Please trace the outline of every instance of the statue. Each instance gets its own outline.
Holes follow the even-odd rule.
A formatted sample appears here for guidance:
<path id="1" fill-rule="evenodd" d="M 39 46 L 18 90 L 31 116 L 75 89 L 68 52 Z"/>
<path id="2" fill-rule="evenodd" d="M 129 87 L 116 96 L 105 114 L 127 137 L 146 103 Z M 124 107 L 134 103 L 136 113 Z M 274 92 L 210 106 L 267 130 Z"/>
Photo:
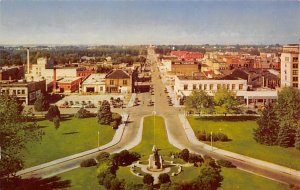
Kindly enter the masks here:
<path id="1" fill-rule="evenodd" d="M 149 157 L 149 162 L 148 169 L 151 171 L 159 171 L 163 170 L 163 161 L 162 156 L 158 154 L 158 151 L 155 145 L 153 145 L 152 151 L 153 155 L 152 153 Z"/>

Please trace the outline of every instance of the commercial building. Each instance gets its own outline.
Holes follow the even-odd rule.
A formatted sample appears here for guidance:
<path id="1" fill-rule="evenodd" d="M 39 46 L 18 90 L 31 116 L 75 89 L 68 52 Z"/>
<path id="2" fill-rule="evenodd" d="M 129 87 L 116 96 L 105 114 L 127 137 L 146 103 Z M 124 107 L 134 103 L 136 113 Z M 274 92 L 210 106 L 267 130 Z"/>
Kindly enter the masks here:
<path id="1" fill-rule="evenodd" d="M 105 87 L 105 80 L 106 74 L 92 74 L 82 83 L 81 88 L 82 93 L 105 93 L 106 88 Z"/>
<path id="2" fill-rule="evenodd" d="M 57 80 L 58 91 L 61 93 L 69 93 L 78 92 L 79 90 L 80 85 L 81 81 L 81 77 L 67 77 L 62 79 L 58 81 Z"/>
<path id="3" fill-rule="evenodd" d="M 0 83 L 0 90 L 1 94 L 7 94 L 16 96 L 20 101 L 25 103 L 26 104 L 33 104 L 35 101 L 38 95 L 42 93 L 45 93 L 46 89 L 46 82 L 45 80 L 41 81 L 35 81 L 27 82 L 23 80 L 19 80 L 18 82 L 4 82 Z"/>
<path id="4" fill-rule="evenodd" d="M 204 56 L 205 55 L 201 52 L 197 52 L 181 51 L 171 51 L 171 56 L 175 56 L 179 59 L 185 61 L 194 61 L 202 59 Z"/>
<path id="5" fill-rule="evenodd" d="M 133 86 L 132 77 L 129 73 L 123 70 L 114 70 L 112 71 L 106 75 L 105 84 L 106 82 L 106 92 L 111 93 L 132 93 Z"/>
<path id="6" fill-rule="evenodd" d="M 0 67 L 0 81 L 7 80 L 11 80 L 9 81 L 15 80 L 19 80 L 24 78 L 24 67 L 22 66 L 3 66 L 5 67 Z"/>
<path id="7" fill-rule="evenodd" d="M 283 47 L 283 51 L 281 55 L 281 87 L 293 87 L 299 89 L 300 89 L 300 48 L 298 44 L 292 44 L 284 46 Z"/>
<path id="8" fill-rule="evenodd" d="M 183 100 L 192 93 L 193 90 L 202 90 L 206 91 L 209 95 L 213 95 L 218 89 L 224 88 L 235 92 L 242 91 L 246 91 L 248 86 L 247 84 L 247 80 L 227 80 L 213 79 L 209 79 L 204 76 L 176 76 L 175 79 L 174 91 L 176 100 L 183 104 Z"/>

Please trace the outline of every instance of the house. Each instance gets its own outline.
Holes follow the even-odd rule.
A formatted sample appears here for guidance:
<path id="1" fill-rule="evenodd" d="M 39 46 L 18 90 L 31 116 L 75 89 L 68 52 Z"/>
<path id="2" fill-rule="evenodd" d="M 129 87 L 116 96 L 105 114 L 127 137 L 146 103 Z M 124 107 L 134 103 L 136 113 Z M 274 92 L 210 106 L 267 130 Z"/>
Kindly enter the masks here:
<path id="1" fill-rule="evenodd" d="M 81 81 L 81 77 L 66 77 L 61 80 L 57 81 L 57 83 L 58 89 L 60 93 L 71 93 L 79 91 L 79 89 Z"/>
<path id="2" fill-rule="evenodd" d="M 107 93 L 132 93 L 133 86 L 132 75 L 131 75 L 126 71 L 118 69 L 117 70 L 113 70 L 109 73 L 107 74 L 105 78 L 106 90 Z"/>

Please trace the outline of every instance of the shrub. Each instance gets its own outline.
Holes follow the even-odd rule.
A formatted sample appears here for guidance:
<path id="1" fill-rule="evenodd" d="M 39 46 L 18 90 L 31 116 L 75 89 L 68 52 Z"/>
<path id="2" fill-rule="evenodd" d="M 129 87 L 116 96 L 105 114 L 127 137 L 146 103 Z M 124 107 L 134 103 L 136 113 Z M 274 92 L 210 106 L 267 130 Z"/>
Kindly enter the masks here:
<path id="1" fill-rule="evenodd" d="M 159 178 L 159 182 L 160 184 L 169 183 L 171 181 L 170 178 L 170 177 L 167 173 L 163 173 L 159 175 L 158 180 Z"/>
<path id="2" fill-rule="evenodd" d="M 95 159 L 86 159 L 88 160 L 83 160 L 80 164 L 81 167 L 89 167 L 97 165 L 97 164 Z"/>
<path id="3" fill-rule="evenodd" d="M 45 118 L 49 120 L 49 121 L 53 121 L 53 118 L 57 117 L 60 118 L 60 112 L 57 106 L 55 105 L 51 105 L 48 110 L 48 111 L 45 116 Z"/>
<path id="4" fill-rule="evenodd" d="M 118 129 L 118 123 L 116 121 L 112 121 L 110 124 L 110 126 L 114 129 Z"/>
<path id="5" fill-rule="evenodd" d="M 204 131 L 198 131 L 196 135 L 198 140 L 202 141 L 206 141 L 206 132 Z"/>
<path id="6" fill-rule="evenodd" d="M 183 149 L 180 153 L 180 157 L 185 161 L 187 162 L 189 158 L 189 150 L 187 149 Z"/>
<path id="7" fill-rule="evenodd" d="M 214 138 L 214 136 L 212 137 L 216 140 L 214 141 L 219 141 L 224 142 L 229 141 L 229 140 L 228 136 L 222 133 L 218 133 L 214 135 L 216 136 Z"/>
<path id="8" fill-rule="evenodd" d="M 96 156 L 96 160 L 99 162 L 109 159 L 110 154 L 106 152 L 102 152 L 100 153 Z"/>
<path id="9" fill-rule="evenodd" d="M 80 108 L 76 114 L 74 116 L 77 118 L 87 118 L 95 116 L 94 115 L 90 113 L 91 112 L 83 108 Z"/>
<path id="10" fill-rule="evenodd" d="M 122 116 L 120 114 L 116 113 L 112 113 L 112 120 L 117 122 L 119 126 L 119 124 L 120 124 L 122 120 Z"/>
<path id="11" fill-rule="evenodd" d="M 191 163 L 196 163 L 203 162 L 204 161 L 201 155 L 193 154 L 191 153 L 189 156 L 188 162 Z"/>
<path id="12" fill-rule="evenodd" d="M 250 110 L 248 110 L 244 113 L 249 114 L 257 114 L 256 111 Z"/>
<path id="13" fill-rule="evenodd" d="M 153 176 L 149 174 L 146 174 L 143 178 L 143 183 L 146 184 L 150 184 L 148 185 L 153 184 L 154 180 Z"/>
<path id="14" fill-rule="evenodd" d="M 218 132 L 219 133 L 213 133 L 212 136 L 212 140 L 215 141 L 220 141 L 225 142 L 230 140 L 226 134 Z M 206 131 L 198 131 L 196 135 L 197 139 L 201 141 L 211 141 L 211 134 L 209 133 L 204 132 Z"/>
<path id="15" fill-rule="evenodd" d="M 217 160 L 217 164 L 220 166 L 228 168 L 234 168 L 237 167 L 230 162 L 231 161 L 224 160 Z"/>

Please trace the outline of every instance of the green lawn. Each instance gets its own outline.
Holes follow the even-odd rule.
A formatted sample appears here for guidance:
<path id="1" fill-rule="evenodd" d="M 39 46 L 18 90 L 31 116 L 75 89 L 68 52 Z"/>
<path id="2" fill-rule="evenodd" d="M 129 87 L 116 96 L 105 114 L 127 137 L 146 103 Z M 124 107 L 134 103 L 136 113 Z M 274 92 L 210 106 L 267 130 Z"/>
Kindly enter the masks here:
<path id="1" fill-rule="evenodd" d="M 254 120 L 237 121 L 221 120 L 206 119 L 197 117 L 187 117 L 194 131 L 204 130 L 207 132 L 221 132 L 227 135 L 233 141 L 227 142 L 214 142 L 212 145 L 222 149 L 227 150 L 248 156 L 259 159 L 275 163 L 281 165 L 289 167 L 300 170 L 300 164 L 299 160 L 300 156 L 300 151 L 298 151 L 294 148 L 284 148 L 276 146 L 268 146 L 262 145 L 256 142 L 253 138 L 253 129 L 257 127 L 256 121 Z"/>
<path id="2" fill-rule="evenodd" d="M 141 160 L 148 159 L 149 155 L 152 154 L 152 145 L 153 147 L 154 143 L 159 150 L 159 153 L 164 156 L 166 156 L 171 152 L 179 152 L 180 150 L 173 146 L 169 144 L 164 122 L 164 118 L 156 116 L 154 122 L 154 118 L 153 116 L 149 116 L 144 118 L 143 134 L 141 143 L 137 146 L 132 149 L 131 150 L 131 151 L 135 151 L 141 154 L 142 157 Z"/>
<path id="3" fill-rule="evenodd" d="M 220 190 L 239 190 L 237 189 L 246 190 L 280 190 L 289 190 L 288 186 L 281 183 L 264 178 L 250 173 L 233 168 L 222 168 L 222 170 L 221 174 L 224 178 Z M 183 168 L 183 172 L 177 176 L 175 177 L 171 177 L 171 180 L 175 182 L 187 182 L 191 180 L 192 180 L 192 176 L 195 177 L 199 174 L 199 168 L 191 167 L 187 168 Z"/>
<path id="4" fill-rule="evenodd" d="M 38 122 L 45 134 L 42 138 L 41 142 L 28 143 L 26 146 L 27 150 L 24 152 L 25 168 L 33 166 L 47 162 L 64 157 L 85 151 L 91 149 L 96 148 L 98 143 L 98 129 L 100 132 L 100 145 L 106 144 L 111 141 L 113 136 L 116 132 L 109 126 L 102 126 L 97 123 L 97 118 L 90 118 L 82 119 L 70 118 L 69 120 L 61 121 L 60 127 L 57 131 L 51 121 L 45 120 Z"/>
<path id="5" fill-rule="evenodd" d="M 130 172 L 130 168 L 128 167 L 119 167 L 119 169 L 117 171 L 117 177 L 120 179 L 125 179 L 126 183 L 132 183 L 130 182 L 137 184 L 141 184 L 143 183 L 143 179 L 142 177 L 138 177 L 134 175 Z"/>
<path id="6" fill-rule="evenodd" d="M 96 189 L 101 190 L 105 190 L 105 188 L 104 187 L 99 185 L 98 182 L 97 176 L 96 169 L 95 167 L 90 167 L 88 168 L 81 168 L 75 169 L 71 171 L 58 175 L 60 178 L 61 176 L 61 180 L 71 180 L 71 187 L 67 188 L 73 190 L 80 190 L 84 189 L 89 190 L 94 190 Z"/>

